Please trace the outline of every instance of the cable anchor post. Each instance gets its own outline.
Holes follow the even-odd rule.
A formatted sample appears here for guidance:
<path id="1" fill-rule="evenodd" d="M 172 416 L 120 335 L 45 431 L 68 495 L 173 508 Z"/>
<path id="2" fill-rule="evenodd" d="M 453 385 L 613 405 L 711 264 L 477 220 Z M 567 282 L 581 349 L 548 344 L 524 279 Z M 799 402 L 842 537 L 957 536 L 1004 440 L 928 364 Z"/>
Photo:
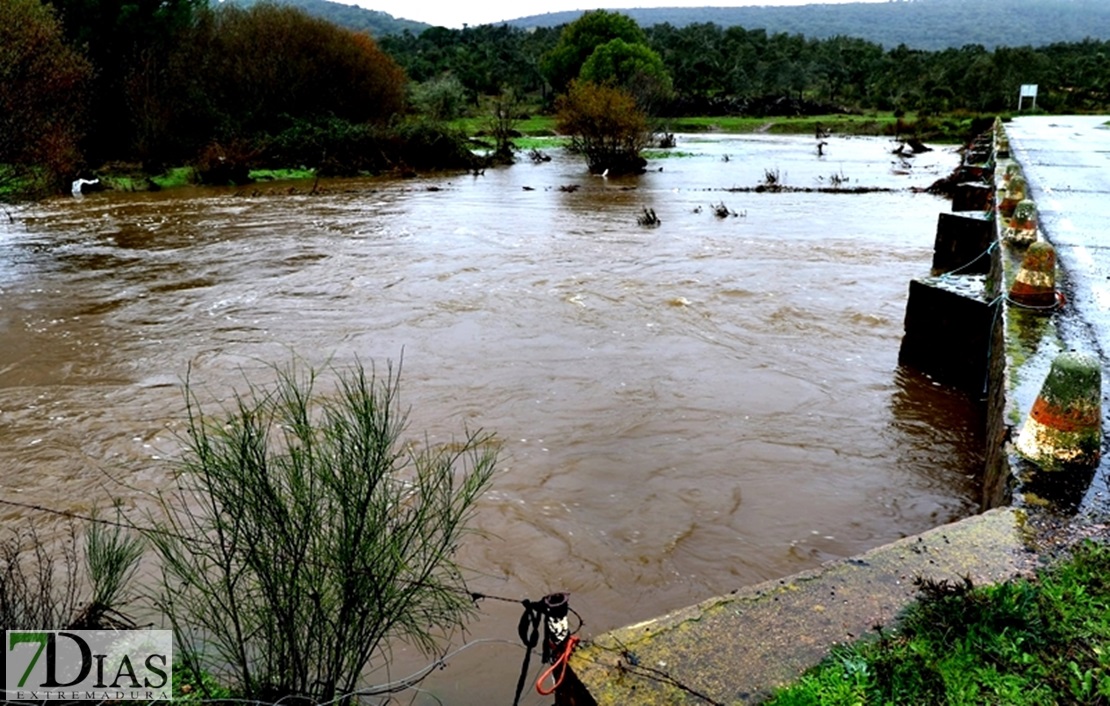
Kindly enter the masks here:
<path id="1" fill-rule="evenodd" d="M 544 615 L 545 635 L 543 649 L 543 663 L 552 665 L 537 679 L 536 688 L 538 693 L 545 696 L 555 693 L 563 687 L 569 667 L 569 660 L 579 640 L 577 636 L 571 634 L 569 623 L 569 593 L 556 593 L 543 597 L 542 608 Z M 560 696 L 556 693 L 556 703 L 560 703 Z"/>
<path id="2" fill-rule="evenodd" d="M 554 593 L 546 596 L 542 599 L 545 621 L 544 625 L 545 635 L 542 657 L 543 663 L 548 664 L 553 662 L 564 647 L 567 639 L 570 635 L 569 618 L 569 593 Z"/>

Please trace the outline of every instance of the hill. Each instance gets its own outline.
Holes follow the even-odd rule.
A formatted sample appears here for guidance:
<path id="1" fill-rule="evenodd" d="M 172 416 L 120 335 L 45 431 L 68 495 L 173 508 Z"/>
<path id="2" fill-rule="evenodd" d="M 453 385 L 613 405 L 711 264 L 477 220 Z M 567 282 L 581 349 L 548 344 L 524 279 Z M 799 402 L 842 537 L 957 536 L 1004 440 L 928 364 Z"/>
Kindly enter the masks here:
<path id="1" fill-rule="evenodd" d="M 736 26 L 821 39 L 842 36 L 862 38 L 890 49 L 902 44 L 915 49 L 940 50 L 978 44 L 990 49 L 1000 46 L 1042 46 L 1059 42 L 1078 42 L 1088 39 L 1110 40 L 1110 0 L 895 0 L 882 3 L 813 4 L 796 6 L 630 8 L 619 10 L 645 27 L 667 23 L 676 27 L 709 22 L 722 27 Z M 380 37 L 409 31 L 417 35 L 432 25 L 394 17 L 387 13 L 327 0 L 277 0 L 339 25 Z M 575 21 L 584 11 L 576 10 L 521 17 L 504 23 L 518 28 L 553 27 Z M 263 0 L 223 0 L 246 6 Z"/>
<path id="2" fill-rule="evenodd" d="M 678 27 L 699 23 L 713 23 L 723 27 L 738 25 L 750 30 L 762 28 L 771 33 L 801 34 L 808 38 L 823 39 L 838 36 L 856 37 L 880 44 L 889 49 L 902 44 L 912 48 L 934 50 L 978 44 L 990 49 L 999 46 L 1042 46 L 1058 42 L 1078 42 L 1088 38 L 1110 40 L 1110 3 L 1106 0 L 924 0 L 892 0 L 885 3 L 816 4 L 785 7 L 771 6 L 626 9 L 619 9 L 645 27 L 665 23 Z M 506 23 L 521 28 L 558 26 L 572 21 L 581 15 L 582 11 L 566 11 L 523 17 Z"/>
<path id="3" fill-rule="evenodd" d="M 378 37 L 393 34 L 400 34 L 407 30 L 417 35 L 432 25 L 405 19 L 396 18 L 385 12 L 370 10 L 358 6 L 324 0 L 277 0 L 278 4 L 288 5 L 302 9 L 309 15 L 327 20 L 337 25 L 357 31 L 367 31 L 371 36 Z M 247 7 L 263 0 L 222 0 Z"/>

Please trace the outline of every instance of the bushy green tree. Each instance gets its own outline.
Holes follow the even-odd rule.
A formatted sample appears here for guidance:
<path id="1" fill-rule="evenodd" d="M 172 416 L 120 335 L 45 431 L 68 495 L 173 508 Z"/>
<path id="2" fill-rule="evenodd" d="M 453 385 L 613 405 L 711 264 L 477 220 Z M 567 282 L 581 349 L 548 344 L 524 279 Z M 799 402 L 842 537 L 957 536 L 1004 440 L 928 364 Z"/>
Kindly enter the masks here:
<path id="1" fill-rule="evenodd" d="M 558 29 L 543 27 L 524 29 L 506 24 L 466 27 L 460 30 L 433 26 L 418 34 L 410 32 L 380 37 L 379 41 L 383 49 L 397 60 L 412 81 L 425 82 L 448 73 L 460 80 L 470 97 L 497 94 L 507 87 L 520 96 L 545 92 L 545 82 L 540 70 L 540 58 L 554 46 L 558 35 Z"/>
<path id="2" fill-rule="evenodd" d="M 583 81 L 608 84 L 626 89 L 636 98 L 639 105 L 650 112 L 651 108 L 670 96 L 672 89 L 671 80 L 658 54 L 645 44 L 627 42 L 619 37 L 597 47 L 581 67 L 579 77 Z"/>
<path id="3" fill-rule="evenodd" d="M 598 46 L 618 38 L 630 44 L 646 44 L 646 35 L 633 19 L 623 14 L 601 10 L 583 13 L 580 18 L 565 26 L 560 34 L 558 42 L 542 59 L 541 70 L 557 94 L 565 91 L 572 80 L 578 78 L 583 65 Z"/>
<path id="4" fill-rule="evenodd" d="M 45 185 L 57 185 L 73 172 L 79 160 L 78 143 L 85 130 L 85 99 L 92 75 L 92 67 L 82 54 L 67 45 L 54 11 L 37 0 L 0 0 L 0 166 L 0 180 L 7 174 L 12 178 L 25 179 L 32 175 Z"/>
<path id="5" fill-rule="evenodd" d="M 418 84 L 413 84 L 411 90 L 413 107 L 422 114 L 434 120 L 450 120 L 461 116 L 467 102 L 467 96 L 465 88 L 459 79 L 452 74 L 448 73 L 428 80 Z"/>

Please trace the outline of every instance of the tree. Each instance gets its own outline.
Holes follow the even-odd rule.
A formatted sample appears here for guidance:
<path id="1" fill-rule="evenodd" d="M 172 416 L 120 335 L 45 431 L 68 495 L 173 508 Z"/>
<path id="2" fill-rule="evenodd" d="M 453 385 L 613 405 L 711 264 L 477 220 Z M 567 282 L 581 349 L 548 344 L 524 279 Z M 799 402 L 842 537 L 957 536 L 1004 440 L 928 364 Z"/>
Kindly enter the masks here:
<path id="1" fill-rule="evenodd" d="M 200 72 L 205 82 L 203 89 L 215 114 L 216 126 L 226 132 L 218 138 L 247 136 L 284 129 L 292 118 L 334 117 L 355 123 L 384 123 L 404 108 L 406 78 L 401 68 L 367 35 L 345 30 L 294 8 L 265 3 L 244 10 L 227 4 L 217 8 L 210 36 L 201 40 Z"/>
<path id="2" fill-rule="evenodd" d="M 494 138 L 495 148 L 491 158 L 492 162 L 498 164 L 512 164 L 515 160 L 514 153 L 516 148 L 512 140 L 513 136 L 518 134 L 515 128 L 517 123 L 517 112 L 519 108 L 518 98 L 512 89 L 506 88 L 497 95 L 490 98 L 487 105 L 486 130 Z"/>
<path id="3" fill-rule="evenodd" d="M 297 703 L 349 702 L 372 659 L 386 657 L 392 640 L 403 639 L 429 653 L 475 610 L 453 557 L 480 495 L 488 486 L 496 460 L 494 440 L 476 432 L 449 446 L 419 450 L 405 441 L 406 417 L 399 400 L 399 376 L 391 368 L 380 378 L 358 365 L 336 372 L 334 392 L 320 394 L 317 372 L 290 367 L 277 370 L 276 382 L 236 396 L 230 410 L 208 418 L 187 387 L 188 419 L 183 462 L 175 485 L 162 496 L 164 519 L 146 535 L 161 559 L 163 585 L 155 600 L 171 622 L 184 666 L 197 675 L 206 670 L 239 690 L 245 699 Z"/>
<path id="4" fill-rule="evenodd" d="M 651 136 L 646 114 L 638 107 L 635 98 L 629 91 L 615 86 L 576 80 L 571 83 L 568 92 L 557 99 L 557 129 L 562 133 L 570 136 L 572 148 L 585 156 L 589 170 L 593 173 L 626 174 L 643 172 L 646 162 L 639 154 L 650 142 Z"/>
<path id="5" fill-rule="evenodd" d="M 439 27 L 430 28 L 416 36 L 410 32 L 380 38 L 380 44 L 405 70 L 412 81 L 425 82 L 449 73 L 459 80 L 471 96 L 495 95 L 507 87 L 519 95 L 544 91 L 545 83 L 539 68 L 541 57 L 555 45 L 558 32 L 551 28 L 535 28 L 527 30 L 503 24 L 499 25 L 483 25 L 456 30 Z"/>
<path id="6" fill-rule="evenodd" d="M 672 90 L 670 78 L 659 55 L 647 45 L 639 43 L 629 43 L 618 37 L 597 47 L 581 67 L 579 77 L 583 81 L 608 84 L 626 89 L 636 98 L 639 106 L 650 113 L 652 107 L 670 96 Z"/>
<path id="7" fill-rule="evenodd" d="M 92 67 L 84 57 L 65 43 L 61 27 L 52 9 L 37 0 L 0 0 L 0 162 L 12 177 L 27 178 L 32 167 L 40 168 L 38 180 L 42 186 L 58 186 L 67 176 L 71 177 L 79 161 L 78 143 L 84 131 L 85 94 L 92 76 Z"/>
<path id="8" fill-rule="evenodd" d="M 583 13 L 580 18 L 564 27 L 557 43 L 542 59 L 541 70 L 557 94 L 567 89 L 571 81 L 578 77 L 583 65 L 597 47 L 614 39 L 620 39 L 632 44 L 646 44 L 646 37 L 636 22 L 626 15 L 599 10 Z"/>
<path id="9" fill-rule="evenodd" d="M 68 39 L 73 46 L 84 47 L 96 71 L 90 104 L 91 130 L 83 145 L 87 156 L 93 160 L 135 158 L 151 160 L 149 152 L 170 136 L 173 109 L 179 106 L 173 77 L 169 74 L 169 63 L 181 45 L 185 34 L 196 22 L 208 0 L 49 0 L 57 9 Z M 178 109 L 191 112 L 186 106 Z"/>
<path id="10" fill-rule="evenodd" d="M 428 80 L 418 84 L 413 84 L 411 90 L 413 107 L 432 120 L 451 120 L 460 116 L 467 101 L 466 91 L 462 83 L 453 75 L 449 73 Z"/>
<path id="11" fill-rule="evenodd" d="M 657 52 L 667 68 L 674 83 L 681 86 L 684 94 L 691 95 L 708 95 L 720 90 L 732 63 L 737 58 L 723 51 L 723 30 L 713 23 L 698 23 L 676 28 L 668 24 L 656 25 L 647 29 L 651 48 Z"/>
<path id="12" fill-rule="evenodd" d="M 221 172 L 232 165 L 236 174 L 245 178 L 251 168 L 284 159 L 278 166 L 303 165 L 323 168 L 330 173 L 355 173 L 380 166 L 385 158 L 374 132 L 405 109 L 406 78 L 403 71 L 368 35 L 343 29 L 291 7 L 265 3 L 245 9 L 226 3 L 203 13 L 172 61 L 178 87 L 172 133 L 181 142 L 181 157 L 195 162 L 200 174 L 209 174 L 217 181 L 227 181 Z"/>

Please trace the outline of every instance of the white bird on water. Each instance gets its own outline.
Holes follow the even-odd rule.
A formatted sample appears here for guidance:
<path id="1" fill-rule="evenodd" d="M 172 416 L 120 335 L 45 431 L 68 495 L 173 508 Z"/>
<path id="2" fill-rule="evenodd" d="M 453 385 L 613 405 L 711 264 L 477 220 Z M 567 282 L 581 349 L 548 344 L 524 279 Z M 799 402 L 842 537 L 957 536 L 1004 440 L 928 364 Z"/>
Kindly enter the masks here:
<path id="1" fill-rule="evenodd" d="M 83 188 L 87 185 L 99 185 L 99 178 L 90 180 L 82 178 L 78 178 L 72 182 L 72 188 L 71 186 L 72 195 L 76 197 L 81 196 L 84 194 Z"/>

